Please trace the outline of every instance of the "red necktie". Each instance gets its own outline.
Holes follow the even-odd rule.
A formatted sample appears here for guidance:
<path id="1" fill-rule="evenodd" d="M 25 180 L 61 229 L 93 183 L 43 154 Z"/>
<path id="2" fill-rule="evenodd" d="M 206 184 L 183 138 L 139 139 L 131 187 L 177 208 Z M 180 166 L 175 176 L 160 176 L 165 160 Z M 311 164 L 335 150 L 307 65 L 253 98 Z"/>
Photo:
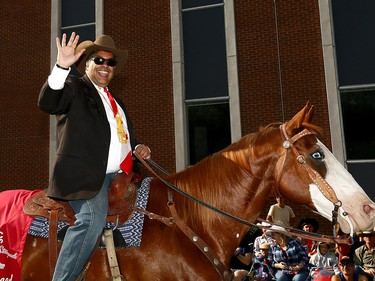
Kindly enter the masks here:
<path id="1" fill-rule="evenodd" d="M 111 93 L 109 92 L 107 87 L 105 88 L 104 89 L 104 90 L 108 97 L 111 105 L 114 116 L 115 118 L 118 112 L 118 110 L 117 105 Z"/>
<path id="2" fill-rule="evenodd" d="M 127 154 L 125 158 L 120 164 L 120 168 L 124 173 L 129 174 L 132 170 L 132 158 L 131 147 L 130 150 L 128 154 Z M 109 92 L 107 86 L 104 90 L 108 97 L 109 98 L 113 113 L 115 118 L 118 113 L 118 109 L 115 101 L 111 93 Z M 129 144 L 128 144 L 129 146 L 131 145 Z"/>

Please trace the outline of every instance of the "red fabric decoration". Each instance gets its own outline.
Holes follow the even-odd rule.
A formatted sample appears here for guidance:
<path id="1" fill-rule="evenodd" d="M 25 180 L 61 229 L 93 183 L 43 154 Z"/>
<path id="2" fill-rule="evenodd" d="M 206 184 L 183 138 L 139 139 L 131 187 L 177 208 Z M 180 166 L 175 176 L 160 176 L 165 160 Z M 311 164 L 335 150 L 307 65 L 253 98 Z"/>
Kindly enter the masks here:
<path id="1" fill-rule="evenodd" d="M 23 208 L 26 202 L 34 195 L 43 191 L 41 190 L 8 190 L 0 193 L 0 280 L 4 280 L 21 281 L 22 254 L 28 231 L 31 224 L 34 218 L 24 213 Z"/>

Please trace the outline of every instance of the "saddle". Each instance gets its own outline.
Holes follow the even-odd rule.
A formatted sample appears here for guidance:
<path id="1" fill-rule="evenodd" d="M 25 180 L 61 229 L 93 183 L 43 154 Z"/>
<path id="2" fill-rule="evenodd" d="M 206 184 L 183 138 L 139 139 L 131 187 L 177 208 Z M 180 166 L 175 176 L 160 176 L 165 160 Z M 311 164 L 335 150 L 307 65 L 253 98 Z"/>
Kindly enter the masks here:
<path id="1" fill-rule="evenodd" d="M 24 212 L 31 216 L 40 216 L 49 219 L 49 236 L 48 240 L 49 248 L 50 272 L 52 277 L 57 259 L 57 236 L 58 222 L 61 221 L 67 222 L 71 225 L 73 225 L 75 220 L 75 214 L 69 203 L 66 201 L 56 200 L 49 197 L 43 192 L 38 193 L 27 201 L 24 207 Z M 125 223 L 131 216 L 133 214 L 138 194 L 137 190 L 142 180 L 141 176 L 132 172 L 128 175 L 124 173 L 118 173 L 113 180 L 108 192 L 108 207 L 107 222 L 113 222 L 117 225 Z"/>

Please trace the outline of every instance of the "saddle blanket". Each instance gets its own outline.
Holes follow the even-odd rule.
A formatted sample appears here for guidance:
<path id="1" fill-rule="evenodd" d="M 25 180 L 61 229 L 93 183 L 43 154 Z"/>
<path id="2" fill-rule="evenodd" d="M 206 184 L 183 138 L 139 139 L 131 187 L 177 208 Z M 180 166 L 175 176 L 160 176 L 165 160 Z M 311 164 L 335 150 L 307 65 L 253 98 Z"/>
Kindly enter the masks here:
<path id="1" fill-rule="evenodd" d="M 142 238 L 143 223 L 144 219 L 144 215 L 138 212 L 139 211 L 135 211 L 129 221 L 122 225 L 116 226 L 114 222 L 107 223 L 107 228 L 117 228 L 121 233 L 125 241 L 127 247 L 136 247 L 140 246 Z M 49 222 L 47 218 L 41 217 L 36 217 L 32 222 L 28 232 L 31 235 L 46 238 L 48 238 L 49 232 Z M 143 179 L 141 186 L 138 190 L 138 196 L 137 200 L 136 205 L 139 209 L 145 210 L 147 205 L 149 193 L 149 186 L 152 179 L 151 176 L 147 178 Z M 69 224 L 68 223 L 59 221 L 58 226 L 58 230 L 60 230 Z"/>

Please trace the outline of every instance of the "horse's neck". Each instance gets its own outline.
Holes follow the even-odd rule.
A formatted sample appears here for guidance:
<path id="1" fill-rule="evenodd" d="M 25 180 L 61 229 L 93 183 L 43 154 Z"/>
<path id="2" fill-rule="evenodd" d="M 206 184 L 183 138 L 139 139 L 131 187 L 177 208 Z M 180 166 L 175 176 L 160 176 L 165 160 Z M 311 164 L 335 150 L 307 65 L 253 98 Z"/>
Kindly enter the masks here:
<path id="1" fill-rule="evenodd" d="M 197 166 L 185 173 L 180 173 L 174 180 L 177 186 L 188 193 L 217 208 L 238 218 L 254 223 L 263 209 L 271 191 L 272 187 L 271 182 L 266 179 L 255 177 L 248 171 L 243 170 L 241 174 L 238 173 L 238 166 L 230 175 L 225 173 L 226 171 L 213 174 L 209 169 Z M 224 260 L 232 256 L 235 249 L 239 244 L 250 227 L 207 208 L 199 205 L 186 198 L 176 198 L 176 207 L 181 217 L 205 242 L 209 244 L 218 255 Z"/>
<path id="2" fill-rule="evenodd" d="M 275 154 L 271 151 L 272 147 L 265 148 L 250 146 L 251 138 L 245 138 L 226 149 L 207 158 L 188 169 L 170 176 L 166 179 L 185 192 L 201 200 L 205 203 L 241 219 L 254 223 L 264 207 L 270 195 L 275 182 L 273 161 L 277 161 Z M 176 194 L 174 199 L 177 212 L 183 221 L 199 236 L 210 245 L 217 254 L 225 260 L 231 257 L 236 247 L 249 229 L 249 226 L 242 224 L 192 201 L 192 200 Z M 257 157 L 259 151 L 270 154 Z M 160 197 L 158 202 L 167 197 Z"/>

